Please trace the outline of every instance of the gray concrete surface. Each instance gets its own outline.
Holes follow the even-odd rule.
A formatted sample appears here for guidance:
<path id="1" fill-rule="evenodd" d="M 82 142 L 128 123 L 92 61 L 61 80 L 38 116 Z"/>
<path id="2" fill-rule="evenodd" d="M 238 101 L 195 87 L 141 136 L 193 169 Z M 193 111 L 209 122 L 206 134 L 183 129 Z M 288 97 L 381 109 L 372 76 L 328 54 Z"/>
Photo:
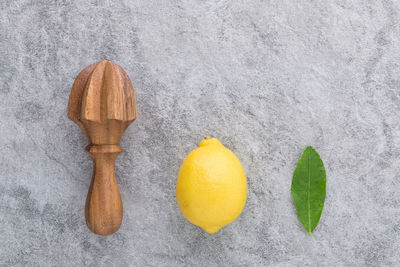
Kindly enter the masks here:
<path id="1" fill-rule="evenodd" d="M 355 0 L 318 1 L 306 0 L 228 1 L 157 1 L 65 0 L 61 1 L 3 0 L 0 4 L 0 263 L 5 266 L 360 266 L 400 266 L 400 24 L 400 1 L 390 0 L 375 1 Z M 87 229 L 84 218 L 84 203 L 92 172 L 92 162 L 84 152 L 86 142 L 80 129 L 67 118 L 67 103 L 71 86 L 78 72 L 88 65 L 102 59 L 113 60 L 124 68 L 131 78 L 136 90 L 139 117 L 126 132 L 121 143 L 125 151 L 117 158 L 116 169 L 125 211 L 122 227 L 116 234 L 106 237 L 96 236 Z M 239 157 L 246 171 L 248 180 L 248 200 L 242 215 L 232 224 L 211 236 L 184 219 L 176 205 L 175 192 L 176 177 L 181 161 L 207 135 L 217 137 Z M 298 222 L 290 194 L 291 176 L 302 151 L 308 145 L 314 145 L 324 160 L 327 172 L 327 198 L 321 221 L 311 238 Z"/>

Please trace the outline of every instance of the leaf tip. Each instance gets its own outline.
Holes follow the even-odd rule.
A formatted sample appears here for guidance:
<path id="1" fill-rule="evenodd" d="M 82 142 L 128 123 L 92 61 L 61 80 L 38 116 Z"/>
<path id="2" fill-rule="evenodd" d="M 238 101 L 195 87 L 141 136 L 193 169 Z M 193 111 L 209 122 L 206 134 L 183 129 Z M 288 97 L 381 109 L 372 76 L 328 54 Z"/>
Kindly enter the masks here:
<path id="1" fill-rule="evenodd" d="M 315 150 L 312 146 L 308 145 L 310 146 L 307 146 L 305 150 Z"/>

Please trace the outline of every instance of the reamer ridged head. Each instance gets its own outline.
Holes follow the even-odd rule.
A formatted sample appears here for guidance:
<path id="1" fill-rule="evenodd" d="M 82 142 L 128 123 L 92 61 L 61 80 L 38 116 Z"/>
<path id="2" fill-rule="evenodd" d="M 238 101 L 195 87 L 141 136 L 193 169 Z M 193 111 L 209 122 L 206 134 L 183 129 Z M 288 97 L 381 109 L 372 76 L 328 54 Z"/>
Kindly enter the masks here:
<path id="1" fill-rule="evenodd" d="M 130 123 L 136 119 L 137 115 L 136 103 L 134 91 L 131 81 L 125 71 L 119 66 L 112 61 L 104 60 L 87 67 L 79 73 L 72 87 L 68 107 L 68 117 L 80 126 L 88 140 L 92 144 L 99 144 L 118 143 L 121 136 Z M 109 127 L 113 128 L 113 132 L 117 129 L 118 134 L 112 138 L 103 135 L 99 137 L 98 130 L 95 134 L 91 129 L 96 128 L 97 131 L 100 126 L 103 131 L 99 131 L 107 134 Z"/>

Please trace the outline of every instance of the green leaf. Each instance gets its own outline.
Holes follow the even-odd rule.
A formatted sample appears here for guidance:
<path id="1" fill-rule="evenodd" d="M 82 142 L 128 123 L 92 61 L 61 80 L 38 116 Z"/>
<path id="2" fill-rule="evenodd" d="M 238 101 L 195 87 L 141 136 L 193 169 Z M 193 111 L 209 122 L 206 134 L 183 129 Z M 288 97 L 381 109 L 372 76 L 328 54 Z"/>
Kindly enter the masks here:
<path id="1" fill-rule="evenodd" d="M 291 191 L 292 197 L 297 210 L 298 219 L 306 230 L 309 232 L 310 236 L 318 224 L 323 209 L 326 193 L 326 174 L 324 165 L 318 153 L 309 145 L 304 151 L 298 163 L 293 175 Z"/>

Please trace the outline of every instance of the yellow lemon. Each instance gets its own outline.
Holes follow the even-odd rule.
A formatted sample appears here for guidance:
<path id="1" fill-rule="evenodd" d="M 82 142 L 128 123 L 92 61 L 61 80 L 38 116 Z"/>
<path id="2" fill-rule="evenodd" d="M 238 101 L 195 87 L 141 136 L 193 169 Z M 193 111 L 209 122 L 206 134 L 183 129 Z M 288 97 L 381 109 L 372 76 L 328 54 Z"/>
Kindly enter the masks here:
<path id="1" fill-rule="evenodd" d="M 198 148 L 194 149 L 184 160 L 179 171 L 176 188 L 176 194 L 178 205 L 185 218 L 189 220 L 192 224 L 199 226 L 212 235 L 223 227 L 232 222 L 240 215 L 245 204 L 247 195 L 247 184 L 244 170 L 240 162 L 233 152 L 226 148 L 222 144 L 218 139 L 206 137 L 200 144 Z"/>

